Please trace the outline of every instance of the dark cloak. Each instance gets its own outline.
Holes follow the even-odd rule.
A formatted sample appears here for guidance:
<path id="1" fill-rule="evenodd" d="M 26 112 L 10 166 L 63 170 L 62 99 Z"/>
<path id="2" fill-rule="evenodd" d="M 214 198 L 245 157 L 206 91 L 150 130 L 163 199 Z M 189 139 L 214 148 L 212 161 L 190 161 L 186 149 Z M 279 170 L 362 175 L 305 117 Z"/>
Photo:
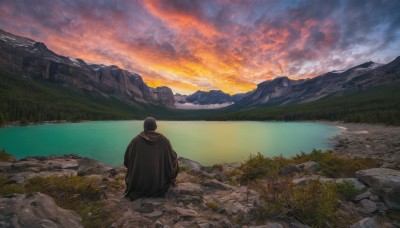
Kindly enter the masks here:
<path id="1" fill-rule="evenodd" d="M 127 187 L 125 193 L 128 196 L 133 200 L 142 197 L 153 197 L 162 196 L 168 189 L 170 185 L 174 182 L 179 170 L 179 167 L 177 161 L 177 155 L 167 138 L 161 134 L 153 131 L 149 131 L 145 132 L 142 132 L 131 141 L 126 150 L 124 160 L 124 164 L 127 168 L 127 172 L 125 182 Z"/>

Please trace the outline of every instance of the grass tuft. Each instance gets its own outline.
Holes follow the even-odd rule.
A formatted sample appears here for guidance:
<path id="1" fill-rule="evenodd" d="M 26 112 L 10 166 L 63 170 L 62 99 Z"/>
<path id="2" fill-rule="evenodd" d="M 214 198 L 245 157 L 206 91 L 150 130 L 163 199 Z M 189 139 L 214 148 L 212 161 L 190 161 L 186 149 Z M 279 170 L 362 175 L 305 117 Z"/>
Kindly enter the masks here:
<path id="1" fill-rule="evenodd" d="M 4 148 L 3 150 L 0 150 L 0 162 L 15 162 L 16 160 L 12 155 L 6 152 L 5 152 Z"/>
<path id="2" fill-rule="evenodd" d="M 337 209 L 338 199 L 335 184 L 329 183 L 320 183 L 317 181 L 313 181 L 306 185 L 293 185 L 289 179 L 281 179 L 278 181 L 269 181 L 262 184 L 258 183 L 254 188 L 261 194 L 261 198 L 265 200 L 265 206 L 263 210 L 262 216 L 272 218 L 287 218 L 294 217 L 303 223 L 316 227 L 334 226 L 337 215 L 336 207 Z"/>

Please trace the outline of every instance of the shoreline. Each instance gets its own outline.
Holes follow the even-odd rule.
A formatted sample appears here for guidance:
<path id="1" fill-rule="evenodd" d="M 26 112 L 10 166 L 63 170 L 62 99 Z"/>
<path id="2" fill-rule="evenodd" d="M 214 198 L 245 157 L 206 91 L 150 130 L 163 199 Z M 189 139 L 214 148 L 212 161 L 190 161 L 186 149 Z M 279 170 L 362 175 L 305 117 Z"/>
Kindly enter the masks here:
<path id="1" fill-rule="evenodd" d="M 335 125 L 331 124 L 332 125 L 343 129 L 340 134 L 336 135 L 333 139 L 335 144 L 332 150 L 333 153 L 339 155 L 353 157 L 372 158 L 382 162 L 382 167 L 396 169 L 400 170 L 400 127 L 396 126 L 389 126 L 376 124 L 354 123 L 335 123 Z"/>

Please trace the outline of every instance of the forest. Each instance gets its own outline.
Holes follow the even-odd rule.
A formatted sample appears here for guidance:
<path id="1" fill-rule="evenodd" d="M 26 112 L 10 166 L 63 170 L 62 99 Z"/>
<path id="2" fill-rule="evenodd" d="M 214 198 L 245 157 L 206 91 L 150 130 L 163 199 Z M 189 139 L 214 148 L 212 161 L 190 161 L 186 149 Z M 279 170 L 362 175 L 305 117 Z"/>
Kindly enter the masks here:
<path id="1" fill-rule="evenodd" d="M 226 121 L 230 120 L 285 121 L 318 120 L 353 122 L 360 123 L 381 123 L 391 125 L 400 125 L 400 83 L 396 83 L 358 91 L 337 96 L 332 96 L 309 103 L 270 107 L 261 106 L 245 110 L 237 110 L 233 107 L 216 110 L 178 110 L 152 104 L 147 104 L 124 101 L 111 96 L 107 97 L 42 81 L 33 80 L 16 75 L 0 69 L 0 125 L 12 122 L 19 122 L 23 124 L 56 120 L 76 121 L 89 120 L 117 120 L 140 119 L 150 115 L 162 120 L 195 120 Z"/>

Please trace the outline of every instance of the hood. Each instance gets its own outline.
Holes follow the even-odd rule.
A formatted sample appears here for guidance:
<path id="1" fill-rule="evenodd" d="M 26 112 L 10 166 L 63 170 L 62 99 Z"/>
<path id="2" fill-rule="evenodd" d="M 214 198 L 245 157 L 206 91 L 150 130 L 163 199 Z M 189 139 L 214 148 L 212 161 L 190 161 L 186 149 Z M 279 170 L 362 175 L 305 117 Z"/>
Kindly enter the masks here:
<path id="1" fill-rule="evenodd" d="M 163 135 L 159 133 L 154 131 L 146 131 L 148 132 L 143 131 L 138 135 L 142 138 L 148 142 L 148 143 L 153 144 L 156 140 L 162 136 Z"/>

